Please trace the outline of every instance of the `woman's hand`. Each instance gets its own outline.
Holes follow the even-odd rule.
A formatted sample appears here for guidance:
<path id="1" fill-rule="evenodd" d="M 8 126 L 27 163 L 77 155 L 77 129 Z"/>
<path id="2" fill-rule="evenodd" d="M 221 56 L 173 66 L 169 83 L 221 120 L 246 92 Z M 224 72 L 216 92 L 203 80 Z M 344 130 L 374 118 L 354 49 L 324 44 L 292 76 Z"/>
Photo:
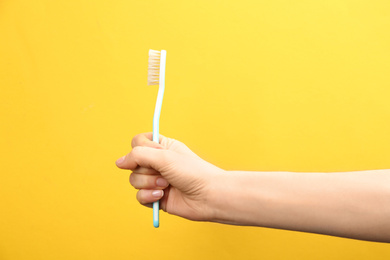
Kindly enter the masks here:
<path id="1" fill-rule="evenodd" d="M 171 214 L 177 215 L 188 219 L 202 221 L 209 221 L 213 219 L 213 209 L 210 205 L 209 200 L 212 199 L 217 177 L 223 174 L 223 170 L 203 160 L 195 154 L 186 146 L 180 142 L 166 137 L 160 136 L 160 145 L 152 141 L 152 133 L 146 133 L 135 136 L 132 141 L 133 150 L 125 156 L 117 160 L 116 164 L 119 168 L 131 170 L 130 181 L 131 185 L 138 189 L 137 200 L 142 204 L 150 207 L 153 202 L 160 200 L 160 207 L 165 211 Z"/>
<path id="2" fill-rule="evenodd" d="M 151 141 L 152 134 L 148 133 L 135 136 L 132 143 L 133 151 L 116 162 L 119 168 L 133 170 L 129 181 L 138 190 L 137 199 L 142 204 L 148 206 L 153 202 L 161 199 L 161 208 L 169 213 L 193 220 L 210 221 L 239 225 L 246 225 L 285 229 L 382 242 L 390 242 L 390 170 L 376 170 L 356 172 L 324 173 L 265 172 L 231 171 L 227 173 L 198 157 L 182 143 L 162 136 L 160 144 Z"/>

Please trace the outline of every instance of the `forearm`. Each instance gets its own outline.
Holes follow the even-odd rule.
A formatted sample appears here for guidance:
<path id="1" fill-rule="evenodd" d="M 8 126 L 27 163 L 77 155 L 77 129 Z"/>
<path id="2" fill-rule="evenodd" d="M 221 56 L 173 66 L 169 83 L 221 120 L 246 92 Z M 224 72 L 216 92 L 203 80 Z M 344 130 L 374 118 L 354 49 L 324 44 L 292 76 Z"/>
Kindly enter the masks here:
<path id="1" fill-rule="evenodd" d="M 212 196 L 212 202 L 215 209 L 214 220 L 218 222 L 242 225 L 249 225 L 318 233 L 360 239 L 390 242 L 390 170 L 335 173 L 302 173 L 280 172 L 228 172 L 221 177 L 214 191 L 217 195 Z"/>

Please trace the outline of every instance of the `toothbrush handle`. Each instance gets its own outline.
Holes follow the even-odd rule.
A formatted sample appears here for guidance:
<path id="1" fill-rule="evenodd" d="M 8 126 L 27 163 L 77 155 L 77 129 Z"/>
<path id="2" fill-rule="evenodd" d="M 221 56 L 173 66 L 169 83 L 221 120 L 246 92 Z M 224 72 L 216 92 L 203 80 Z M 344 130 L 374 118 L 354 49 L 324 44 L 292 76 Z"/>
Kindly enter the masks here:
<path id="1" fill-rule="evenodd" d="M 157 143 L 159 143 L 159 122 L 162 104 L 162 102 L 164 91 L 164 85 L 160 85 L 157 98 L 157 100 L 154 114 L 153 125 L 153 141 Z M 155 228 L 159 228 L 159 201 L 157 201 L 153 203 L 153 224 Z"/>
<path id="2" fill-rule="evenodd" d="M 160 227 L 159 226 L 159 201 L 157 201 L 153 203 L 153 226 L 156 228 Z M 156 120 L 154 121 L 153 130 L 153 141 L 157 143 L 159 143 L 159 127 L 158 120 Z M 156 117 L 156 112 L 155 114 L 155 119 Z M 159 116 L 159 112 L 157 115 Z"/>
<path id="3" fill-rule="evenodd" d="M 153 226 L 156 228 L 160 227 L 159 226 L 159 201 L 157 201 L 153 203 Z"/>
<path id="4" fill-rule="evenodd" d="M 157 201 L 153 203 L 153 226 L 156 228 L 160 227 L 159 226 L 159 201 Z M 153 129 L 153 141 L 159 143 L 159 125 L 157 121 L 157 125 L 155 122 Z"/>

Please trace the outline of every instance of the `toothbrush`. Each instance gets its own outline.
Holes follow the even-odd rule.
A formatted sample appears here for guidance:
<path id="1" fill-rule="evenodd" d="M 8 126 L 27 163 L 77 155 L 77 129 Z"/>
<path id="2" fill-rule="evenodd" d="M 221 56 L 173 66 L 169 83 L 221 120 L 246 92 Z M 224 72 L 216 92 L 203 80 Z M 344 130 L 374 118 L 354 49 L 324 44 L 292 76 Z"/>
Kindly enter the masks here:
<path id="1" fill-rule="evenodd" d="M 165 50 L 158 51 L 154 50 L 149 50 L 148 71 L 148 85 L 159 85 L 159 87 L 155 109 L 154 113 L 153 122 L 153 141 L 159 143 L 159 121 L 164 92 L 165 86 L 165 76 L 166 54 Z M 159 228 L 159 201 L 153 203 L 153 224 L 155 228 Z"/>

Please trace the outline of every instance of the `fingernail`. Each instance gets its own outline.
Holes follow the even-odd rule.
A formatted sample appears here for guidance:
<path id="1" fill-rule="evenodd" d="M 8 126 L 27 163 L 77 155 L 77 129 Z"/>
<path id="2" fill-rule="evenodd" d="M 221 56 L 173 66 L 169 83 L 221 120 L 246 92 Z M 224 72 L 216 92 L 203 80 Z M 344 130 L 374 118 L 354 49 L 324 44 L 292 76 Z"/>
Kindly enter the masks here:
<path id="1" fill-rule="evenodd" d="M 117 163 L 118 165 L 124 162 L 125 158 L 125 156 L 124 156 L 120 158 L 116 161 L 116 165 Z"/>
<path id="2" fill-rule="evenodd" d="M 152 195 L 155 197 L 159 198 L 163 196 L 163 191 L 161 190 L 156 190 L 152 192 Z"/>
<path id="3" fill-rule="evenodd" d="M 164 187 L 168 186 L 169 183 L 163 178 L 158 178 L 156 181 L 157 186 L 160 187 Z"/>

